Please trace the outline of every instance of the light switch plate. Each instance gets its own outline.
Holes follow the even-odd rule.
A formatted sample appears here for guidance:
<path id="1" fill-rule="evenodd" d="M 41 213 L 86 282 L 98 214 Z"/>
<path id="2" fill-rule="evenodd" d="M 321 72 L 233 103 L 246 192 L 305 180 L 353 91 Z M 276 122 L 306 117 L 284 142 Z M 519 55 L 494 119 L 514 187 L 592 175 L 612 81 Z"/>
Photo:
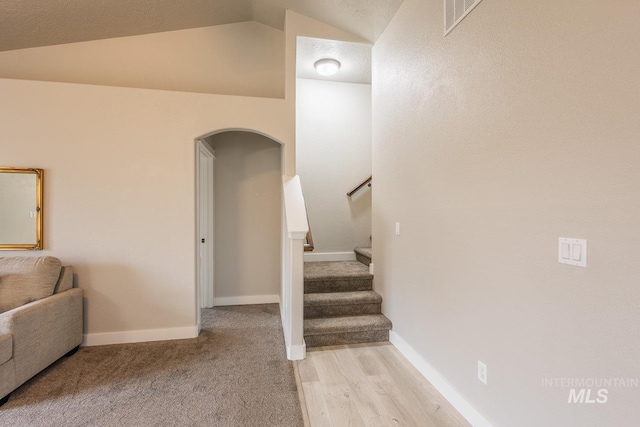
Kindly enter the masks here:
<path id="1" fill-rule="evenodd" d="M 585 267 L 587 266 L 587 242 L 585 239 L 567 238 L 559 237 L 558 254 L 558 262 L 564 264 Z"/>

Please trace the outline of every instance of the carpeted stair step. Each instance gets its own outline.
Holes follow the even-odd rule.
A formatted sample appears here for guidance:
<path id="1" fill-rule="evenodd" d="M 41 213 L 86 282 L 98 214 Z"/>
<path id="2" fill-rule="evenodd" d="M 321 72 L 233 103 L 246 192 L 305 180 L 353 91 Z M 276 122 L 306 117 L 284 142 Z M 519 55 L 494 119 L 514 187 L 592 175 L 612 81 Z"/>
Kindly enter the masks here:
<path id="1" fill-rule="evenodd" d="M 308 262 L 304 264 L 304 293 L 325 293 L 359 291 L 363 291 L 372 290 L 372 285 L 373 275 L 369 273 L 368 267 L 357 261 L 328 261 L 324 262 Z"/>
<path id="2" fill-rule="evenodd" d="M 374 314 L 381 314 L 381 309 L 382 297 L 374 291 L 357 291 L 353 292 L 321 293 L 304 294 L 304 318 L 311 319 L 323 317 L 335 317 Z"/>
<path id="3" fill-rule="evenodd" d="M 369 315 L 327 318 L 309 319 L 305 320 L 304 331 L 304 336 L 307 347 L 314 347 L 375 342 L 388 341 L 389 331 L 392 326 L 391 321 L 381 314 L 376 315 Z"/>
<path id="4" fill-rule="evenodd" d="M 370 247 L 358 247 L 354 249 L 354 251 L 356 255 L 356 260 L 361 263 L 367 266 L 372 263 L 372 248 Z"/>

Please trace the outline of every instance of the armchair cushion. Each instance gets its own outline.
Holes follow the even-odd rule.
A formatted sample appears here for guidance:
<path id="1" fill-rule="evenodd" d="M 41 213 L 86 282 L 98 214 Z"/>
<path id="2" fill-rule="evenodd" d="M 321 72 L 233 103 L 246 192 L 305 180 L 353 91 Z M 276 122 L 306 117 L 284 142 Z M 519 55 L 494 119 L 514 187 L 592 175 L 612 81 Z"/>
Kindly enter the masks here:
<path id="1" fill-rule="evenodd" d="M 56 294 L 67 290 L 73 288 L 73 268 L 70 266 L 65 266 L 63 265 L 61 269 L 60 276 L 54 290 L 54 294 Z"/>
<path id="2" fill-rule="evenodd" d="M 52 295 L 61 272 L 61 261 L 54 257 L 46 256 L 44 257 L 0 257 L 0 313 L 4 312 L 23 305 Z"/>

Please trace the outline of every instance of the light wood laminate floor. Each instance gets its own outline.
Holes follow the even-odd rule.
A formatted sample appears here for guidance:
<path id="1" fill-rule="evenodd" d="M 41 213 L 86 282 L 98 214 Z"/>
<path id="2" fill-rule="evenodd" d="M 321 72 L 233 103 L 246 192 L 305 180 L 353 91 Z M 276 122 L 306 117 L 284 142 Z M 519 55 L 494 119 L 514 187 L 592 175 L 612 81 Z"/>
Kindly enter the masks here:
<path id="1" fill-rule="evenodd" d="M 396 426 L 436 427 L 469 426 L 467 422 L 413 366 L 390 343 L 327 347 L 308 350 L 306 359 L 295 363 L 299 383 L 300 397 L 303 402 L 303 414 L 306 406 L 305 423 L 312 427 L 369 426 L 373 427 Z"/>

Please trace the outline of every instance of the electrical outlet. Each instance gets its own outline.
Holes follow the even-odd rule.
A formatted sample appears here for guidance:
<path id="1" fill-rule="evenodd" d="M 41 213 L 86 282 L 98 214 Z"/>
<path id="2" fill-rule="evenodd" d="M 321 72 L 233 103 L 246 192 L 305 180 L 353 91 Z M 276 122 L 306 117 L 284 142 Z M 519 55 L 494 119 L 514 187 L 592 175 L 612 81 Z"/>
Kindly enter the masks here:
<path id="1" fill-rule="evenodd" d="M 483 363 L 480 361 L 478 361 L 478 378 L 482 383 L 487 384 L 487 365 Z"/>

